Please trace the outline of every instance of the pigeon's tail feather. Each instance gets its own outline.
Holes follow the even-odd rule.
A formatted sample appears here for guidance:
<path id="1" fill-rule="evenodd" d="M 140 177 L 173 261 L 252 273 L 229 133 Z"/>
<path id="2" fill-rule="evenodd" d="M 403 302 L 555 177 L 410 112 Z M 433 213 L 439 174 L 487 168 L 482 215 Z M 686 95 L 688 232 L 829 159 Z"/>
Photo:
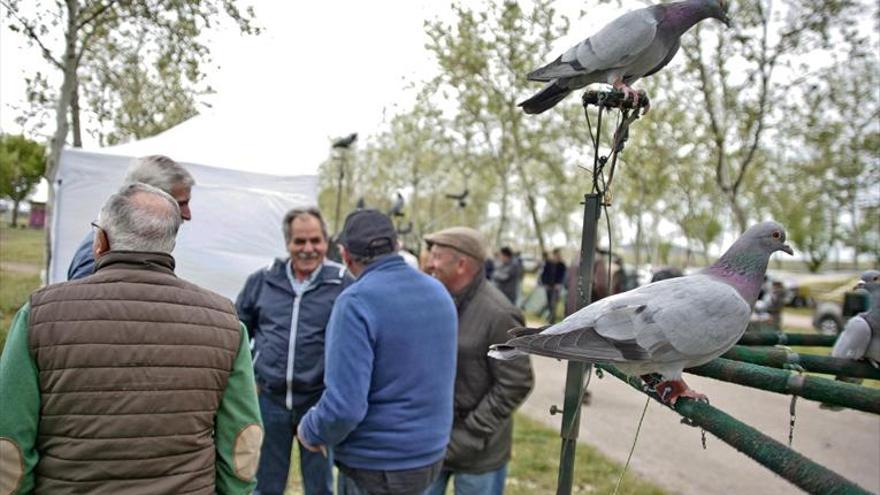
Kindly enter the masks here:
<path id="1" fill-rule="evenodd" d="M 554 334 L 544 334 L 538 333 L 519 336 L 498 347 L 503 347 L 503 351 L 515 350 L 519 352 L 592 363 L 599 363 L 603 362 L 614 363 L 642 361 L 649 360 L 651 356 L 650 352 L 640 346 L 633 340 L 622 341 L 608 339 L 600 335 L 591 327 L 586 327 L 564 333 Z"/>
<path id="2" fill-rule="evenodd" d="M 553 107 L 571 93 L 571 90 L 563 87 L 554 81 L 546 86 L 536 94 L 519 104 L 527 114 L 539 114 Z"/>
<path id="3" fill-rule="evenodd" d="M 563 64 L 561 55 L 553 61 L 531 72 L 527 75 L 527 79 L 531 81 L 549 82 L 556 78 L 548 74 L 554 71 L 554 69 Z"/>
<path id="4" fill-rule="evenodd" d="M 528 354 L 522 352 L 511 346 L 504 344 L 496 344 L 490 346 L 488 356 L 499 360 L 511 360 Z"/>
<path id="5" fill-rule="evenodd" d="M 524 327 L 516 327 L 511 329 L 507 332 L 510 337 L 513 338 L 527 335 L 531 335 L 539 333 L 549 327 L 551 325 L 546 325 L 538 328 Z"/>

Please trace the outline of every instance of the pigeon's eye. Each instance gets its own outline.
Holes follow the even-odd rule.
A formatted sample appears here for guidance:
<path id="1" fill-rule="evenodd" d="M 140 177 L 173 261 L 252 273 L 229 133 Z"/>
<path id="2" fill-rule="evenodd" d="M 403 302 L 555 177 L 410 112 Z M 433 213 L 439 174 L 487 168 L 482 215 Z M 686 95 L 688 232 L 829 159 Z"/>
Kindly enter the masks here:
<path id="1" fill-rule="evenodd" d="M 770 235 L 775 239 L 779 239 L 781 238 L 781 234 L 779 231 L 775 231 Z"/>

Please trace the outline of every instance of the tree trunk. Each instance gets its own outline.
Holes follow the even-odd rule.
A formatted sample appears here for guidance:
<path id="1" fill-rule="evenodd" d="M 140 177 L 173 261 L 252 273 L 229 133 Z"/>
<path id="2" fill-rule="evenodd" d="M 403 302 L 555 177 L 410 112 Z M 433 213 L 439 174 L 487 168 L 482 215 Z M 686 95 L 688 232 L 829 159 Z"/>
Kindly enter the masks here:
<path id="1" fill-rule="evenodd" d="M 14 200 L 13 205 L 12 215 L 11 222 L 10 226 L 14 228 L 18 226 L 18 217 L 20 202 L 20 200 Z"/>
<path id="2" fill-rule="evenodd" d="M 748 227 L 748 218 L 745 212 L 738 202 L 738 195 L 736 191 L 728 191 L 727 197 L 735 220 L 739 229 L 740 233 L 744 233 Z"/>
<path id="3" fill-rule="evenodd" d="M 46 224 L 49 228 L 45 228 L 45 256 L 46 280 L 48 282 L 52 257 L 51 246 L 53 207 L 55 191 L 55 181 L 61 152 L 65 144 L 68 132 L 68 112 L 76 85 L 76 73 L 78 66 L 78 59 L 76 47 L 78 35 L 77 24 L 79 5 L 78 0 L 66 0 L 67 10 L 67 27 L 65 31 L 65 53 L 62 61 L 63 67 L 63 80 L 56 108 L 56 128 L 50 143 L 50 150 L 47 162 L 45 176 L 48 182 L 48 196 L 46 206 Z"/>
<path id="4" fill-rule="evenodd" d="M 642 218 L 642 214 L 638 213 L 636 217 L 636 231 L 634 247 L 635 265 L 636 270 L 640 269 L 641 265 L 642 243 L 643 229 Z M 640 280 L 640 284 L 646 282 Z"/>
<path id="5" fill-rule="evenodd" d="M 74 89 L 71 101 L 71 116 L 73 140 L 72 146 L 75 148 L 82 148 L 82 135 L 80 119 L 79 93 L 78 90 L 78 77 L 74 84 Z"/>

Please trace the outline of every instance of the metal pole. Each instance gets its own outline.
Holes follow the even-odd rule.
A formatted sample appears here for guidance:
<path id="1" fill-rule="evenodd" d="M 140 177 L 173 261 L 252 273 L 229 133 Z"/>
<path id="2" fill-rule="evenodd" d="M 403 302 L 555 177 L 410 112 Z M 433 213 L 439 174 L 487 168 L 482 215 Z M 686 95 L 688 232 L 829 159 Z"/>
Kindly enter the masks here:
<path id="1" fill-rule="evenodd" d="M 832 335 L 810 334 L 784 333 L 778 332 L 746 332 L 737 344 L 741 345 L 764 346 L 786 345 L 789 346 L 803 346 L 832 347 L 836 340 L 837 336 Z"/>
<path id="2" fill-rule="evenodd" d="M 345 171 L 345 151 L 342 151 L 338 158 L 339 162 L 339 170 L 337 188 L 335 212 L 333 233 L 334 237 L 339 233 L 339 226 L 341 211 L 341 206 L 342 188 Z"/>
<path id="3" fill-rule="evenodd" d="M 581 404 L 583 398 L 585 373 L 591 372 L 592 366 L 582 362 L 568 361 L 562 424 L 561 429 L 562 445 L 557 487 L 557 495 L 568 495 L 572 494 L 574 460 L 580 421 Z M 584 216 L 578 280 L 578 309 L 590 303 L 591 296 L 593 265 L 595 258 L 598 222 L 601 211 L 599 194 L 586 194 L 584 200 Z"/>

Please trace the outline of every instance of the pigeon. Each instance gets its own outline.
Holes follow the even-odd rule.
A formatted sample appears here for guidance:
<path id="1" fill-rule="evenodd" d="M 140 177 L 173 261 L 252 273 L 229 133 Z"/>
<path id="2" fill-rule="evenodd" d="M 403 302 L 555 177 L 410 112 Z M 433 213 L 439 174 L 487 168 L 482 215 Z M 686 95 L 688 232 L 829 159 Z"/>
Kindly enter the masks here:
<path id="1" fill-rule="evenodd" d="M 353 133 L 348 136 L 343 138 L 338 139 L 332 143 L 332 148 L 342 149 L 346 149 L 350 147 L 357 139 L 357 133 Z"/>
<path id="2" fill-rule="evenodd" d="M 388 217 L 400 217 L 404 216 L 403 210 L 405 203 L 404 199 L 401 193 L 397 192 L 394 200 L 391 207 L 388 212 Z"/>
<path id="3" fill-rule="evenodd" d="M 695 274 L 655 282 L 599 300 L 570 315 L 561 322 L 543 329 L 515 328 L 509 332 L 513 338 L 506 343 L 491 346 L 489 356 L 498 359 L 510 359 L 528 353 L 584 362 L 613 364 L 628 375 L 640 375 L 658 394 L 663 401 L 673 406 L 679 396 L 701 399 L 706 397 L 689 388 L 682 378 L 683 369 L 707 363 L 730 349 L 745 332 L 764 277 L 770 255 L 779 250 L 793 255 L 792 249 L 785 243 L 786 233 L 780 224 L 770 221 L 752 226 L 712 265 Z"/>
<path id="4" fill-rule="evenodd" d="M 869 311 L 854 316 L 847 322 L 843 331 L 835 343 L 832 352 L 833 357 L 845 358 L 854 360 L 867 359 L 880 364 L 880 271 L 874 270 L 868 270 L 861 275 L 857 290 L 864 290 L 869 293 L 870 301 Z"/>
<path id="5" fill-rule="evenodd" d="M 606 83 L 623 92 L 626 99 L 632 97 L 634 103 L 638 104 L 639 94 L 629 86 L 634 81 L 659 71 L 672 60 L 679 48 L 681 36 L 694 25 L 704 19 L 712 17 L 719 20 L 729 27 L 731 22 L 727 15 L 728 2 L 724 0 L 686 0 L 679 2 L 655 5 L 629 12 L 617 18 L 597 33 L 575 45 L 552 62 L 528 74 L 528 80 L 550 83 L 536 94 L 519 104 L 527 114 L 539 114 L 553 107 L 572 91 L 594 83 Z"/>
<path id="6" fill-rule="evenodd" d="M 469 194 L 469 190 L 466 188 L 462 193 L 456 194 L 447 193 L 445 195 L 447 198 L 457 200 L 458 206 L 461 208 L 465 208 L 467 204 L 466 199 Z"/>

